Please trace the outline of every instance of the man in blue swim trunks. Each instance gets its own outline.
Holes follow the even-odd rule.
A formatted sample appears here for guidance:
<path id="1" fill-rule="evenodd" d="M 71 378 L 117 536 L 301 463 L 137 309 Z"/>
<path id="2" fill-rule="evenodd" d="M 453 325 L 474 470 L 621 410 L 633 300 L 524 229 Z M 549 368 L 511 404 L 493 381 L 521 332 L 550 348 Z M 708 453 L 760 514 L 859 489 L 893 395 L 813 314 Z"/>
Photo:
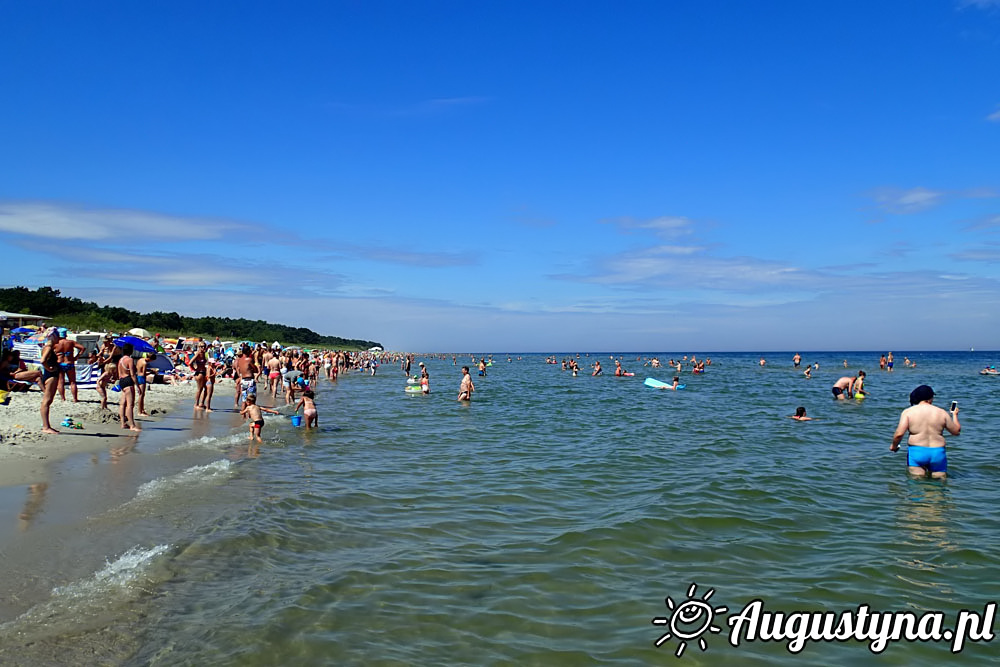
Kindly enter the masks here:
<path id="1" fill-rule="evenodd" d="M 951 435 L 960 435 L 961 426 L 957 418 L 958 408 L 949 413 L 942 409 L 932 405 L 934 394 L 932 388 L 926 385 L 919 385 L 910 395 L 910 407 L 903 410 L 889 450 L 896 453 L 904 435 L 908 432 L 908 470 L 910 474 L 923 477 L 930 473 L 932 478 L 943 479 L 947 477 L 947 462 L 943 432 L 947 430 Z"/>

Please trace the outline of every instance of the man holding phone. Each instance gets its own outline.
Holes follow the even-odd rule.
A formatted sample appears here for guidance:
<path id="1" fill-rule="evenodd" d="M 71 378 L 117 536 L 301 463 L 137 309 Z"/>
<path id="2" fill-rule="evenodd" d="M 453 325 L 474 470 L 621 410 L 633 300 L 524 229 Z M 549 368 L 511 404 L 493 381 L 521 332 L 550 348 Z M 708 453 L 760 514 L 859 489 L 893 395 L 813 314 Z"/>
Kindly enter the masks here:
<path id="1" fill-rule="evenodd" d="M 910 407 L 903 410 L 890 447 L 890 451 L 896 452 L 904 435 L 908 432 L 908 472 L 913 475 L 924 476 L 929 472 L 932 478 L 942 479 L 947 477 L 947 462 L 945 447 L 944 431 L 956 436 L 960 434 L 961 426 L 957 417 L 958 409 L 957 402 L 952 402 L 950 413 L 931 404 L 935 395 L 932 388 L 926 385 L 920 385 L 910 393 Z"/>

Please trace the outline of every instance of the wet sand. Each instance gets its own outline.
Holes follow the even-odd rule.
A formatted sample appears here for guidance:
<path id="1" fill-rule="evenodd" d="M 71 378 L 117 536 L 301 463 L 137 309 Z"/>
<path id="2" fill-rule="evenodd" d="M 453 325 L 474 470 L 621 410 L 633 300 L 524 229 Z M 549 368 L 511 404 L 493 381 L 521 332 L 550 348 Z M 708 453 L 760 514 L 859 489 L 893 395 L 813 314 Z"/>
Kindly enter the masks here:
<path id="1" fill-rule="evenodd" d="M 67 390 L 67 401 L 62 401 L 57 395 L 50 409 L 50 423 L 61 433 L 57 435 L 42 434 L 40 412 L 41 392 L 11 393 L 8 405 L 0 406 L 0 487 L 28 485 L 47 481 L 49 465 L 78 453 L 102 451 L 121 445 L 123 441 L 136 439 L 136 435 L 120 427 L 118 415 L 118 392 L 109 392 L 108 409 L 101 410 L 99 394 L 93 389 L 80 389 L 78 403 L 73 403 Z M 140 426 L 166 414 L 173 409 L 184 399 L 193 398 L 195 390 L 194 384 L 184 385 L 153 385 L 147 393 L 146 406 L 149 417 L 135 416 Z M 217 393 L 214 402 L 221 406 L 230 407 L 232 383 L 221 385 L 224 396 Z M 59 426 L 65 417 L 71 417 L 75 422 L 84 425 L 81 429 Z"/>
<path id="2" fill-rule="evenodd" d="M 94 574 L 138 545 L 170 544 L 175 529 L 167 511 L 133 502 L 138 489 L 152 480 L 166 479 L 194 465 L 202 465 L 219 460 L 220 448 L 196 446 L 200 439 L 228 437 L 242 442 L 243 432 L 230 436 L 242 421 L 233 406 L 234 383 L 228 379 L 218 383 L 211 413 L 193 409 L 194 385 L 155 386 L 145 399 L 149 417 L 136 417 L 144 431 L 136 435 L 119 427 L 117 393 L 109 394 L 109 408 L 101 411 L 95 390 L 80 391 L 80 403 L 55 399 L 49 416 L 59 435 L 42 434 L 39 414 L 40 392 L 13 395 L 10 405 L 0 407 L 0 554 L 4 557 L 6 577 L 0 588 L 0 625 L 5 639 L 0 643 L 0 663 L 24 665 L 100 663 L 121 665 L 136 648 L 130 627 L 144 594 L 142 584 L 124 598 L 109 603 L 102 595 L 94 595 L 107 608 L 53 593 L 58 588 L 93 584 Z M 85 426 L 80 430 L 58 426 L 67 415 Z M 194 503 L 189 512 L 216 512 L 210 503 Z M 239 458 L 239 443 L 230 455 Z M 197 443 L 191 448 L 182 447 L 185 442 Z"/>

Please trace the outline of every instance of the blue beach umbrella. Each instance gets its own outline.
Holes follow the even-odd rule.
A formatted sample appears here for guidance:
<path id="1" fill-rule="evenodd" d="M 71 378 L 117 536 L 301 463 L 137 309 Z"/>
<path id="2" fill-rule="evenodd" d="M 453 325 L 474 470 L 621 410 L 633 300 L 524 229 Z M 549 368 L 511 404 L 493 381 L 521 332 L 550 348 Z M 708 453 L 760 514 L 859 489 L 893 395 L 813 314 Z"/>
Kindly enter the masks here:
<path id="1" fill-rule="evenodd" d="M 35 333 L 35 329 L 33 329 L 26 327 L 18 327 L 11 330 L 11 333 L 18 334 L 30 334 Z"/>
<path id="2" fill-rule="evenodd" d="M 121 347 L 128 343 L 132 344 L 134 351 L 141 353 L 155 353 L 155 348 L 146 341 L 140 338 L 133 336 L 123 336 L 114 340 L 114 344 L 119 347 Z"/>

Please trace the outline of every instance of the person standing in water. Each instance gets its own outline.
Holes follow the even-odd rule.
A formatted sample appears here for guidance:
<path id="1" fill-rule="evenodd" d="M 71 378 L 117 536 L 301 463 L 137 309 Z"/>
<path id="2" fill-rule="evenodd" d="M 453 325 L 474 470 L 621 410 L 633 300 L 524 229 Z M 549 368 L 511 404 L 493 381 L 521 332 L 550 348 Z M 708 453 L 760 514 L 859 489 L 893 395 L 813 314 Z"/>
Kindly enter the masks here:
<path id="1" fill-rule="evenodd" d="M 897 452 L 903 436 L 909 433 L 907 443 L 908 471 L 911 475 L 922 476 L 929 474 L 932 478 L 943 479 L 947 477 L 947 459 L 945 448 L 944 431 L 956 436 L 961 433 L 961 426 L 957 418 L 958 408 L 956 403 L 950 413 L 933 405 L 934 392 L 930 386 L 920 385 L 910 393 L 910 407 L 903 410 L 890 447 L 891 452 Z"/>
<path id="2" fill-rule="evenodd" d="M 839 379 L 832 388 L 832 392 L 835 398 L 839 400 L 843 400 L 854 397 L 855 393 L 855 387 L 859 379 L 863 379 L 865 375 L 864 371 L 859 371 L 855 377 L 844 376 Z"/>
<path id="3" fill-rule="evenodd" d="M 420 384 L 422 392 L 425 395 L 430 393 L 429 380 L 429 373 L 424 363 L 419 361 L 420 373 Z"/>
<path id="4" fill-rule="evenodd" d="M 475 390 L 471 377 L 468 366 L 463 366 L 461 370 L 463 375 L 461 382 L 457 401 L 471 401 L 471 395 Z"/>

